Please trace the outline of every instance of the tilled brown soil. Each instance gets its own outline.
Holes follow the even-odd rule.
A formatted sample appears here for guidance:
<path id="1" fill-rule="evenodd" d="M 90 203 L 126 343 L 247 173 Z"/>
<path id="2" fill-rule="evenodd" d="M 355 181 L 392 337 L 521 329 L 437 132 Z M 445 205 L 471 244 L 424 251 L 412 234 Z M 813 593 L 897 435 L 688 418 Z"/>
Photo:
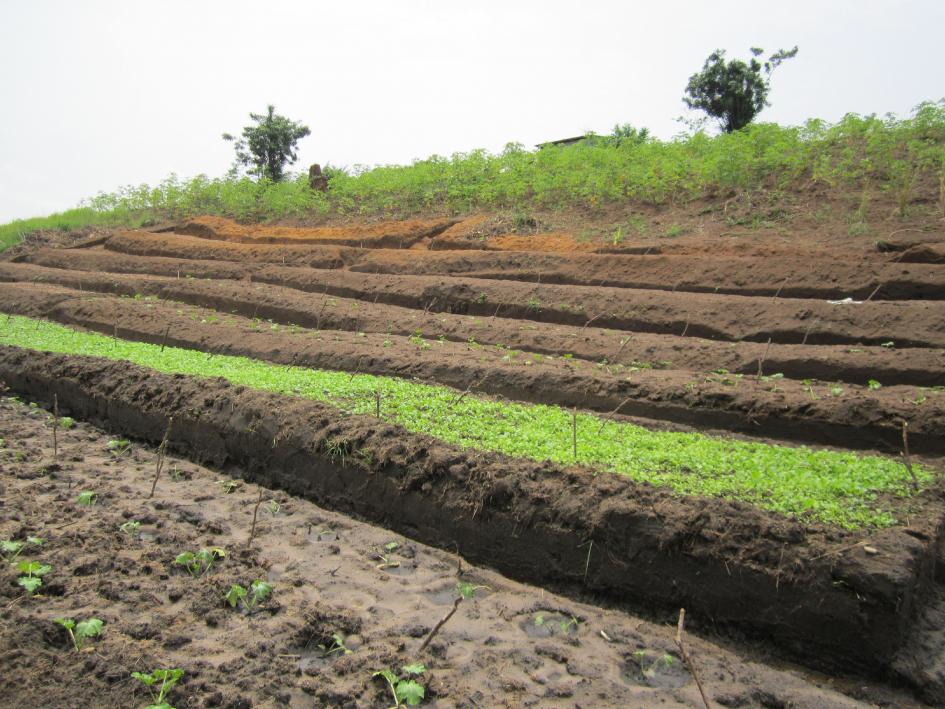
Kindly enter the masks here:
<path id="1" fill-rule="evenodd" d="M 235 354 L 293 365 L 413 378 L 529 402 L 574 406 L 593 411 L 646 419 L 649 427 L 660 421 L 727 430 L 753 436 L 896 452 L 901 442 L 901 421 L 909 420 L 912 451 L 945 454 L 945 442 L 938 433 L 945 428 L 945 393 L 906 386 L 886 386 L 874 391 L 865 386 L 810 384 L 787 379 L 739 378 L 726 374 L 600 366 L 581 360 L 541 357 L 462 342 L 428 340 L 397 335 L 281 327 L 216 310 L 184 309 L 172 302 L 83 293 L 75 290 L 28 283 L 0 284 L 0 311 L 41 317 L 132 340 L 183 347 L 221 354 Z"/>
<path id="2" fill-rule="evenodd" d="M 867 241 L 837 257 L 836 248 L 819 252 L 794 245 L 788 252 L 795 259 L 772 258 L 774 253 L 760 254 L 757 248 L 721 244 L 708 252 L 686 253 L 686 248 L 676 243 L 610 246 L 604 256 L 600 245 L 579 242 L 565 234 L 476 236 L 477 219 L 463 219 L 430 237 L 431 233 L 442 227 L 441 221 L 385 223 L 364 227 L 301 229 L 236 224 L 224 219 L 205 216 L 177 226 L 174 232 L 241 244 L 335 244 L 359 247 L 358 253 L 345 252 L 346 266 L 364 272 L 436 275 L 459 275 L 480 278 L 686 291 L 811 298 L 865 298 L 874 293 L 883 300 L 945 298 L 945 270 L 917 264 L 942 262 L 936 255 L 943 244 L 922 243 L 903 253 L 882 253 Z M 433 250 L 437 253 L 403 253 L 403 248 Z M 254 251 L 254 258 L 265 259 L 266 250 Z M 389 235 L 386 242 L 378 241 L 377 235 Z M 282 251 L 273 262 L 286 257 Z M 389 243 L 394 250 L 383 249 Z"/>
<path id="3" fill-rule="evenodd" d="M 55 393 L 63 409 L 79 419 L 103 420 L 119 434 L 156 442 L 173 416 L 170 448 L 199 462 L 235 466 L 252 479 L 376 521 L 417 541 L 457 550 L 474 563 L 486 563 L 516 577 L 667 610 L 684 599 L 694 617 L 764 635 L 784 650 L 820 665 L 888 672 L 912 623 L 913 612 L 929 593 L 943 516 L 942 495 L 934 490 L 913 501 L 909 527 L 857 533 L 792 521 L 737 502 L 677 496 L 617 477 L 460 450 L 367 417 L 342 417 L 325 405 L 247 390 L 226 384 L 158 374 L 122 363 L 1 348 L 0 377 L 14 390 L 48 401 Z"/>
<path id="4" fill-rule="evenodd" d="M 769 298 L 602 287 L 534 284 L 511 281 L 406 275 L 367 275 L 347 270 L 246 264 L 185 262 L 172 271 L 173 262 L 99 252 L 42 253 L 18 258 L 43 265 L 114 272 L 145 272 L 168 276 L 243 279 L 314 293 L 322 293 L 439 312 L 523 319 L 535 322 L 584 326 L 592 323 L 605 328 L 723 340 L 785 343 L 882 345 L 890 340 L 899 346 L 939 348 L 945 346 L 945 310 L 935 301 L 882 301 L 850 303 L 803 299 Z M 140 235 L 143 242 L 166 235 Z"/>
<path id="5" fill-rule="evenodd" d="M 945 312 L 940 306 L 945 267 L 934 262 L 941 239 L 925 233 L 878 244 L 844 237 L 835 241 L 693 238 L 615 245 L 615 253 L 592 253 L 568 235 L 536 233 L 531 252 L 527 236 L 480 232 L 474 224 L 446 219 L 300 231 L 200 220 L 182 229 L 192 234 L 121 232 L 69 248 L 24 248 L 0 268 L 0 311 L 30 314 L 127 338 L 325 368 L 422 378 L 465 390 L 645 418 L 653 425 L 899 452 L 905 420 L 914 451 L 936 454 L 944 450 Z M 945 701 L 945 590 L 935 579 L 942 529 L 942 497 L 936 487 L 922 496 L 902 527 L 860 534 L 795 522 L 737 503 L 675 496 L 613 477 L 465 451 L 321 406 L 178 377 L 162 377 L 123 365 L 2 350 L 0 368 L 13 387 L 47 400 L 55 393 L 78 416 L 106 421 L 123 434 L 158 442 L 171 414 L 186 426 L 171 439 L 177 451 L 194 459 L 234 467 L 250 478 L 379 522 L 415 540 L 451 549 L 524 580 L 643 608 L 669 621 L 673 607 L 686 604 L 696 626 L 756 637 L 809 665 L 873 673 L 908 682 L 933 701 Z M 664 695 L 541 695 L 537 689 L 520 703 L 650 706 Z M 748 693 L 714 699 L 724 706 L 779 706 L 799 702 Z M 496 706 L 495 693 L 437 698 L 445 706 Z M 691 692 L 665 701 L 695 701 Z"/>
<path id="6" fill-rule="evenodd" d="M 502 346 L 542 354 L 570 354 L 575 358 L 641 368 L 682 369 L 703 372 L 724 369 L 731 373 L 756 374 L 763 357 L 763 370 L 793 378 L 866 384 L 871 378 L 885 384 L 940 385 L 944 382 L 945 350 L 928 348 L 897 348 L 893 346 L 819 346 L 745 342 L 738 345 L 701 338 L 622 331 L 604 328 L 538 324 L 501 317 L 485 317 L 421 310 L 377 302 L 366 304 L 354 298 L 339 297 L 330 289 L 313 300 L 312 294 L 280 286 L 239 281 L 232 278 L 218 278 L 210 283 L 202 278 L 168 278 L 72 270 L 0 263 L 0 281 L 49 284 L 53 283 L 88 292 L 105 292 L 128 296 L 148 295 L 232 313 L 318 329 L 343 330 L 411 336 L 418 333 L 428 338 Z M 74 265 L 92 268 L 91 260 L 82 258 L 95 252 L 78 255 L 51 254 L 51 261 L 63 266 L 71 259 Z"/>
<path id="7" fill-rule="evenodd" d="M 118 456 L 107 450 L 115 436 L 82 421 L 58 433 L 58 462 L 53 455 L 49 412 L 3 397 L 0 408 L 4 444 L 0 449 L 0 538 L 43 536 L 45 544 L 28 555 L 52 566 L 41 595 L 25 599 L 5 567 L 0 605 L 0 707 L 144 706 L 148 696 L 130 672 L 179 667 L 185 674 L 168 698 L 176 707 L 386 707 L 392 704 L 372 672 L 417 660 L 425 662 L 426 707 L 543 706 L 693 707 L 702 701 L 673 641 L 674 626 L 595 606 L 516 582 L 445 552 L 322 508 L 288 493 L 243 483 L 228 495 L 218 481 L 240 475 L 238 468 L 210 469 L 171 453 L 153 498 L 148 500 L 157 454 L 139 440 Z M 764 665 L 756 649 L 732 650 L 688 632 L 685 641 L 711 702 L 730 707 L 850 708 L 872 706 L 919 707 L 911 696 L 865 681 L 836 682 Z M 221 598 L 231 582 L 245 584 L 255 578 L 269 579 L 276 589 L 258 613 L 245 615 L 229 608 Z M 66 634 L 50 618 L 103 619 L 105 631 L 81 653 L 71 652 Z M 194 579 L 172 561 L 178 552 L 220 546 L 227 554 L 205 575 Z M 473 601 L 465 601 L 423 654 L 416 651 L 424 636 L 451 607 L 458 580 L 480 586 Z M 338 633 L 352 653 L 324 655 Z M 75 501 L 80 490 L 96 491 L 95 505 L 84 508 Z M 254 543 L 246 547 L 254 509 L 261 498 Z M 136 533 L 121 532 L 120 524 L 140 522 Z M 380 568 L 382 554 L 398 566 Z M 690 627 L 700 621 L 690 612 Z"/>

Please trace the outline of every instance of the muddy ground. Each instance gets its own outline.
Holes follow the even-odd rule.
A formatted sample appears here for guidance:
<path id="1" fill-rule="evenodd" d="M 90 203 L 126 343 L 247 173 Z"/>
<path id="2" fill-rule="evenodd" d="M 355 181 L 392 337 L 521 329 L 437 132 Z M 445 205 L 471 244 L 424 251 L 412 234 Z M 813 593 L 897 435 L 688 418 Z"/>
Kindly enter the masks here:
<path id="1" fill-rule="evenodd" d="M 698 707 L 701 699 L 673 641 L 675 625 L 591 605 L 515 582 L 445 552 L 325 509 L 287 493 L 242 482 L 228 495 L 222 482 L 238 477 L 242 471 L 210 469 L 174 455 L 168 456 L 153 499 L 148 499 L 158 454 L 137 440 L 119 454 L 107 449 L 116 436 L 81 421 L 58 434 L 58 459 L 54 459 L 49 412 L 9 397 L 0 400 L 2 496 L 0 538 L 42 537 L 46 542 L 23 555 L 52 566 L 40 596 L 25 598 L 8 568 L 2 573 L 0 706 L 140 706 L 148 697 L 129 672 L 178 667 L 186 672 L 170 698 L 176 707 L 235 707 L 390 706 L 381 681 L 371 679 L 371 672 L 417 660 L 426 664 L 427 707 L 538 706 Z M 827 679 L 786 666 L 768 667 L 763 647 L 721 645 L 689 633 L 684 639 L 711 701 L 726 707 L 921 707 L 909 694 L 861 680 Z M 250 616 L 227 607 L 222 596 L 231 583 L 247 584 L 258 577 L 274 584 L 273 596 Z M 105 632 L 80 654 L 70 650 L 67 635 L 50 620 L 60 616 L 103 619 Z M 228 552 L 206 575 L 194 578 L 172 562 L 179 552 L 214 546 Z M 480 586 L 475 599 L 464 603 L 423 654 L 416 651 L 434 624 L 451 609 L 458 580 Z M 352 654 L 325 654 L 337 632 Z M 75 500 L 85 489 L 96 492 L 95 504 L 85 508 Z M 261 498 L 254 541 L 247 545 L 254 509 Z M 128 521 L 141 522 L 135 533 L 120 529 Z"/>
<path id="2" fill-rule="evenodd" d="M 941 229 L 898 228 L 880 240 L 797 232 L 775 234 L 686 225 L 679 239 L 641 234 L 616 245 L 561 231 L 508 232 L 499 218 L 445 218 L 305 229 L 237 225 L 214 217 L 160 228 L 160 233 L 118 231 L 30 244 L 7 255 L 0 265 L 0 311 L 30 314 L 124 338 L 260 357 L 282 363 L 421 378 L 474 392 L 572 406 L 616 417 L 631 416 L 651 426 L 900 453 L 904 420 L 915 452 L 940 455 L 944 449 L 945 287 Z M 866 537 L 807 526 L 798 535 L 750 506 L 666 496 L 651 490 L 622 492 L 631 507 L 617 511 L 594 471 L 533 470 L 479 455 L 461 476 L 436 443 L 415 443 L 390 455 L 390 442 L 405 434 L 354 425 L 330 412 L 311 414 L 305 432 L 292 427 L 297 404 L 277 399 L 249 406 L 272 432 L 265 445 L 253 450 L 217 412 L 231 394 L 216 390 L 180 411 L 207 411 L 193 429 L 216 431 L 176 449 L 194 462 L 206 462 L 334 507 L 353 528 L 359 515 L 407 535 L 400 548 L 438 559 L 437 577 L 409 572 L 437 593 L 456 581 L 449 539 L 465 539 L 461 553 L 473 561 L 569 595 L 592 602 L 564 632 L 540 640 L 596 643 L 559 661 L 536 648 L 537 676 L 527 669 L 532 626 L 520 619 L 545 610 L 512 602 L 487 610 L 514 583 L 489 576 L 497 591 L 459 609 L 513 624 L 513 635 L 495 635 L 503 650 L 492 653 L 491 636 L 443 633 L 444 651 L 428 662 L 436 706 L 605 706 L 700 705 L 691 681 L 677 690 L 641 688 L 626 680 L 626 651 L 610 655 L 620 640 L 572 635 L 614 601 L 650 614 L 634 630 L 669 634 L 673 605 L 689 605 L 693 632 L 726 638 L 727 651 L 705 644 L 718 682 L 738 677 L 727 652 L 769 663 L 729 694 L 706 682 L 722 706 L 844 706 L 845 698 L 820 693 L 819 680 L 791 673 L 790 693 L 779 695 L 783 673 L 765 652 L 832 670 L 834 686 L 851 697 L 908 707 L 905 696 L 861 680 L 866 676 L 909 685 L 929 701 L 945 702 L 945 594 L 938 547 L 942 533 L 939 492 L 924 495 L 909 524 Z M 339 674 L 303 672 L 311 684 L 280 698 L 271 689 L 286 671 L 279 657 L 254 673 L 239 670 L 274 655 L 303 654 L 275 641 L 251 655 L 227 653 L 219 666 L 241 678 L 238 691 L 184 696 L 188 706 L 295 701 L 362 706 L 383 700 L 358 661 L 398 662 L 419 639 L 395 643 L 402 608 L 386 607 L 385 644 L 376 645 L 364 627 L 379 620 L 355 607 L 359 625 L 343 625 L 366 649 L 336 660 Z M 191 383 L 105 385 L 78 357 L 51 365 L 6 354 L 7 375 L 23 391 L 48 397 L 67 380 L 76 409 L 126 435 L 159 442 L 169 409 Z M 361 473 L 319 458 L 312 431 L 344 432 L 388 464 L 364 481 L 374 492 L 366 498 L 355 493 Z M 602 519 L 616 550 L 648 559 L 645 575 L 630 556 L 613 568 L 585 563 L 584 551 L 567 544 Z M 269 572 L 267 558 L 247 552 L 228 556 L 215 573 L 242 573 Z M 409 563 L 374 578 L 346 577 L 372 599 Z M 298 600 L 317 617 L 342 625 L 353 609 L 317 606 L 318 597 Z M 167 599 L 173 610 L 217 618 L 209 590 L 202 606 Z M 328 476 L 301 486 L 301 450 Z M 265 631 L 294 634 L 309 611 L 289 630 L 280 604 Z M 288 593 L 318 583 L 325 574 L 309 567 Z M 415 600 L 409 607 L 431 626 L 440 611 Z M 207 655 L 160 645 L 174 662 Z M 596 675 L 571 672 L 575 658 L 592 662 Z M 241 498 L 235 493 L 201 500 L 198 509 Z M 283 467 L 265 472 L 261 448 Z M 232 542 L 233 524 L 208 537 Z M 510 665 L 530 678 L 504 681 Z M 748 565 L 734 588 L 732 563 Z M 199 664 L 194 672 L 222 678 L 220 671 Z M 453 643 L 472 643 L 453 659 Z M 132 691 L 114 675 L 115 691 Z M 234 633 L 232 616 L 219 625 Z M 427 553 L 419 541 L 442 548 Z"/>

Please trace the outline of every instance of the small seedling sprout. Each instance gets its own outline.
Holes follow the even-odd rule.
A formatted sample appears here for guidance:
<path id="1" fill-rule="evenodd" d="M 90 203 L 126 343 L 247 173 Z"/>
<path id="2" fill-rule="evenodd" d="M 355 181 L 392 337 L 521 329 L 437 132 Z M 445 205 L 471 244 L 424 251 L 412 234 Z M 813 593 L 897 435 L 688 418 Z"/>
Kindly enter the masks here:
<path id="1" fill-rule="evenodd" d="M 273 590 L 273 586 L 266 582 L 260 580 L 256 580 L 252 582 L 249 590 L 238 584 L 232 584 L 224 598 L 230 605 L 234 609 L 240 604 L 246 612 L 252 612 L 256 607 L 260 603 L 270 596 Z"/>
<path id="2" fill-rule="evenodd" d="M 32 596 L 42 585 L 42 581 L 41 577 L 50 572 L 53 567 L 34 561 L 22 560 L 17 563 L 17 568 L 22 575 L 17 579 L 17 583 Z"/>
<path id="3" fill-rule="evenodd" d="M 239 488 L 243 481 L 232 479 L 229 480 L 223 479 L 217 481 L 217 484 L 220 485 L 225 495 L 226 494 L 232 494 L 235 490 Z"/>
<path id="4" fill-rule="evenodd" d="M 76 498 L 77 503 L 84 506 L 92 506 L 95 502 L 97 494 L 93 491 L 82 491 Z"/>
<path id="5" fill-rule="evenodd" d="M 152 703 L 146 709 L 173 709 L 166 700 L 167 696 L 183 675 L 183 669 L 156 669 L 148 674 L 132 671 L 131 676 L 146 685 L 152 697 Z M 153 688 L 159 681 L 161 683 L 156 692 Z"/>
<path id="6" fill-rule="evenodd" d="M 345 644 L 343 636 L 337 632 L 332 635 L 332 643 L 329 645 L 319 645 L 324 657 L 329 657 L 334 654 L 348 655 L 354 653 Z"/>
<path id="7" fill-rule="evenodd" d="M 102 633 L 103 621 L 94 617 L 77 623 L 73 619 L 63 618 L 54 618 L 53 621 L 65 628 L 72 642 L 74 648 L 76 652 L 80 652 L 86 639 L 98 636 Z"/>
<path id="8" fill-rule="evenodd" d="M 139 534 L 139 529 L 141 525 L 141 522 L 136 520 L 129 520 L 119 525 L 119 530 L 130 536 L 135 537 Z"/>
<path id="9" fill-rule="evenodd" d="M 394 703 L 392 709 L 396 709 L 404 705 L 413 706 L 419 705 L 425 696 L 425 689 L 417 680 L 407 678 L 411 675 L 419 678 L 426 670 L 425 665 L 418 663 L 403 666 L 401 670 L 405 677 L 401 678 L 387 668 L 373 673 L 371 678 L 381 677 L 386 681 L 393 697 Z"/>
<path id="10" fill-rule="evenodd" d="M 12 564 L 24 549 L 28 545 L 40 546 L 45 542 L 41 537 L 29 536 L 25 541 L 13 540 L 4 540 L 0 541 L 0 551 L 3 555 L 4 561 Z"/>
<path id="11" fill-rule="evenodd" d="M 186 551 L 181 553 L 175 558 L 174 563 L 182 566 L 193 576 L 198 576 L 206 574 L 212 566 L 215 559 L 221 559 L 225 557 L 226 553 L 222 548 L 216 547 L 211 547 L 207 548 L 203 548 L 196 552 Z"/>

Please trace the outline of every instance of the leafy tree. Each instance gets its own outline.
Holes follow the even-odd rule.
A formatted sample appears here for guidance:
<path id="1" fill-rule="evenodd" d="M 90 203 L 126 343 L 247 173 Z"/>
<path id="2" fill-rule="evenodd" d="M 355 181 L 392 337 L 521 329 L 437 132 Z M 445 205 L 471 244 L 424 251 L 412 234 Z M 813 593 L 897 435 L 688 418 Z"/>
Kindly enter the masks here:
<path id="1" fill-rule="evenodd" d="M 716 50 L 707 58 L 701 71 L 690 77 L 683 100 L 690 109 L 699 109 L 718 119 L 724 132 L 732 132 L 746 126 L 766 106 L 771 105 L 767 102 L 771 74 L 783 61 L 795 57 L 799 48 L 795 46 L 791 51 L 779 50 L 762 63 L 757 59 L 764 51 L 759 48 L 751 48 L 752 57 L 748 64 L 740 60 L 733 60 L 725 63 L 725 50 Z"/>
<path id="2" fill-rule="evenodd" d="M 267 178 L 277 183 L 282 180 L 286 164 L 292 164 L 297 160 L 296 145 L 301 138 L 310 135 L 310 129 L 306 126 L 275 113 L 274 105 L 268 105 L 266 114 L 249 114 L 255 124 L 243 128 L 242 135 L 239 139 L 226 132 L 222 136 L 225 141 L 235 141 L 236 165 L 252 166 L 248 170 L 249 174 Z"/>

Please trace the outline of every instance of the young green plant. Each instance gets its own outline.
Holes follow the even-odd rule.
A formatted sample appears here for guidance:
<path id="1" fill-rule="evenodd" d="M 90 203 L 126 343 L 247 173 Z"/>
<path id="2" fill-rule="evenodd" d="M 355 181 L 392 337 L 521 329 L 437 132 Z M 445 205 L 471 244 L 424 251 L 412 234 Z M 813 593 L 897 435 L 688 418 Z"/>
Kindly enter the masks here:
<path id="1" fill-rule="evenodd" d="M 65 628 L 70 638 L 76 652 L 80 652 L 82 649 L 86 640 L 100 635 L 104 624 L 101 620 L 93 617 L 77 623 L 74 619 L 64 618 L 54 618 L 53 621 Z"/>
<path id="2" fill-rule="evenodd" d="M 381 677 L 386 681 L 394 702 L 391 709 L 397 709 L 405 705 L 415 706 L 421 703 L 425 695 L 425 689 L 421 683 L 412 677 L 420 677 L 426 670 L 425 665 L 417 663 L 405 665 L 401 668 L 404 678 L 399 677 L 392 670 L 384 669 L 373 673 L 372 678 Z"/>
<path id="3" fill-rule="evenodd" d="M 184 674 L 183 669 L 155 669 L 150 673 L 132 672 L 131 676 L 141 682 L 147 687 L 153 702 L 145 709 L 173 709 L 166 699 L 168 694 L 178 682 Z M 160 687 L 154 688 L 160 681 Z"/>

